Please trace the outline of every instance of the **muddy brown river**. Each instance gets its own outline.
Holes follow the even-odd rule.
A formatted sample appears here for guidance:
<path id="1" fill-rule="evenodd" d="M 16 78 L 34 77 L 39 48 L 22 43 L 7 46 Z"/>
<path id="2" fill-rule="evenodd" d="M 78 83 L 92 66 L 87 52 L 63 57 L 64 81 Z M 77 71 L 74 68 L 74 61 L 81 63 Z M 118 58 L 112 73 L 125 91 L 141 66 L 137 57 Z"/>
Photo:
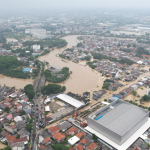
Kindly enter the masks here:
<path id="1" fill-rule="evenodd" d="M 62 83 L 60 84 L 66 86 L 66 92 L 73 92 L 78 94 L 82 94 L 83 92 L 88 91 L 91 89 L 92 89 L 97 86 L 99 78 L 95 71 L 86 66 L 86 67 L 70 61 L 62 61 L 63 59 L 59 57 L 57 57 L 57 55 L 67 48 L 71 48 L 72 46 L 76 46 L 78 42 L 77 37 L 76 35 L 70 35 L 72 36 L 67 36 L 62 39 L 65 39 L 68 43 L 68 44 L 65 48 L 57 49 L 54 50 L 48 54 L 44 56 L 39 57 L 39 60 L 42 61 L 46 60 L 45 61 L 49 62 L 50 65 L 52 65 L 60 67 L 65 67 L 65 66 L 69 68 L 72 73 L 69 79 Z"/>
<path id="2" fill-rule="evenodd" d="M 52 65 L 60 67 L 68 67 L 72 73 L 69 79 L 62 83 L 60 84 L 66 86 L 67 89 L 66 92 L 73 92 L 78 94 L 82 94 L 83 92 L 88 91 L 91 89 L 95 88 L 98 84 L 99 78 L 97 73 L 96 75 L 96 72 L 87 66 L 86 67 L 82 65 L 68 61 L 64 60 L 67 62 L 62 61 L 62 58 L 56 56 L 60 53 L 67 48 L 71 48 L 72 46 L 76 46 L 79 41 L 77 39 L 78 36 L 76 35 L 70 35 L 72 36 L 67 36 L 62 39 L 65 39 L 68 43 L 69 44 L 65 47 L 60 49 L 56 49 L 52 51 L 48 54 L 44 56 L 39 57 L 39 60 L 42 61 L 46 60 L 45 61 L 49 62 L 50 65 Z M 17 89 L 22 88 L 26 85 L 28 84 L 32 84 L 33 82 L 33 80 L 27 79 L 20 79 L 8 77 L 5 76 L 0 74 L 0 84 L 2 85 L 6 84 L 5 85 L 12 87 L 15 86 Z"/>

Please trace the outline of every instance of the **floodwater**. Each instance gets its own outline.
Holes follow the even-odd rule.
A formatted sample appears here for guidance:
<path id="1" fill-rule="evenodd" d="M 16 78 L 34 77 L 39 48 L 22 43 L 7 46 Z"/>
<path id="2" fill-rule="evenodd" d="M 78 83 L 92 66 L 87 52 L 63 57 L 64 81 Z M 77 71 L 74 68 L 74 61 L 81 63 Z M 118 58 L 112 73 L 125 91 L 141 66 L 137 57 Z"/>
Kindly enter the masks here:
<path id="1" fill-rule="evenodd" d="M 65 47 L 60 49 L 56 49 L 52 51 L 48 54 L 40 57 L 38 58 L 41 62 L 42 61 L 46 60 L 45 61 L 49 62 L 50 65 L 53 65 L 59 67 L 65 67 L 65 66 L 69 68 L 72 73 L 69 79 L 62 83 L 61 84 L 61 85 L 66 86 L 66 92 L 73 92 L 77 94 L 81 94 L 84 92 L 88 91 L 93 88 L 98 86 L 98 84 L 99 78 L 97 73 L 93 70 L 87 66 L 86 66 L 69 61 L 62 61 L 63 59 L 59 57 L 58 58 L 58 54 L 62 53 L 66 48 L 71 48 L 72 46 L 76 46 L 79 41 L 77 39 L 78 36 L 76 35 L 72 35 L 70 36 L 63 37 L 68 43 L 69 44 Z"/>
<path id="2" fill-rule="evenodd" d="M 0 75 L 0 84 L 1 86 L 5 85 L 10 87 L 14 87 L 15 85 L 16 89 L 23 88 L 25 87 L 23 86 L 26 86 L 28 84 L 33 84 L 33 80 L 29 79 L 21 79 L 8 77 L 1 74 Z"/>

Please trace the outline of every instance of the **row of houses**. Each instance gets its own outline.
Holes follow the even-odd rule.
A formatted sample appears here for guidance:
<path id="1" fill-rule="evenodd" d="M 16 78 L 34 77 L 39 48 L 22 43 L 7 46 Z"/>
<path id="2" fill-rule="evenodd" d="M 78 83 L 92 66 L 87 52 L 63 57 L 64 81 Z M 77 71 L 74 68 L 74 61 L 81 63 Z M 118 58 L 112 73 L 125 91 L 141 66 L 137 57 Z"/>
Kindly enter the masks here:
<path id="1" fill-rule="evenodd" d="M 26 130 L 26 126 L 29 122 L 32 116 L 32 105 L 28 98 L 25 94 L 25 91 L 22 89 L 18 89 L 20 90 L 16 91 L 15 88 L 12 88 L 5 86 L 0 86 L 0 93 L 1 97 L 0 106 L 0 114 L 1 112 L 0 119 L 0 128 L 2 129 L 0 133 L 0 140 L 1 142 L 5 142 L 6 141 L 12 150 L 14 150 L 18 148 L 23 149 L 27 148 L 27 145 L 29 141 L 30 132 Z"/>

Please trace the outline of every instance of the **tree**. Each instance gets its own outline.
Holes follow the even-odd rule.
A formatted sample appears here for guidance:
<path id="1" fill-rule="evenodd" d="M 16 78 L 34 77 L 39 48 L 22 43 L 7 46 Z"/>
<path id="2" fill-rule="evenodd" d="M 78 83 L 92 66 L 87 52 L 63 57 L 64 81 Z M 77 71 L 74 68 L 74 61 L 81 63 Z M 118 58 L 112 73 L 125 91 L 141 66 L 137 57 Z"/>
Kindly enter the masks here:
<path id="1" fill-rule="evenodd" d="M 16 139 L 19 139 L 20 137 L 19 133 L 16 137 Z"/>
<path id="2" fill-rule="evenodd" d="M 8 146 L 3 149 L 4 150 L 11 150 L 10 146 Z"/>
<path id="3" fill-rule="evenodd" d="M 107 102 L 107 99 L 104 99 L 105 102 Z"/>
<path id="4" fill-rule="evenodd" d="M 2 128 L 0 126 L 0 134 L 2 132 Z"/>
<path id="5" fill-rule="evenodd" d="M 25 125 L 27 126 L 26 127 L 25 126 L 26 130 L 28 130 L 30 133 L 33 127 L 32 123 L 29 123 Z"/>
<path id="6" fill-rule="evenodd" d="M 135 97 L 137 94 L 137 92 L 133 90 L 132 93 Z"/>
<path id="7" fill-rule="evenodd" d="M 21 112 L 21 115 L 25 115 L 26 113 L 23 109 Z"/>
<path id="8" fill-rule="evenodd" d="M 97 141 L 97 137 L 98 138 L 95 134 L 92 134 L 92 139 L 95 141 Z"/>
<path id="9" fill-rule="evenodd" d="M 62 144 L 53 144 L 53 146 L 52 146 L 54 150 L 67 150 L 70 149 L 66 146 Z"/>
<path id="10" fill-rule="evenodd" d="M 8 113 L 9 113 L 10 109 L 9 107 L 6 107 L 4 111 Z"/>
<path id="11" fill-rule="evenodd" d="M 127 48 L 131 47 L 130 43 L 129 45 L 128 43 Z"/>

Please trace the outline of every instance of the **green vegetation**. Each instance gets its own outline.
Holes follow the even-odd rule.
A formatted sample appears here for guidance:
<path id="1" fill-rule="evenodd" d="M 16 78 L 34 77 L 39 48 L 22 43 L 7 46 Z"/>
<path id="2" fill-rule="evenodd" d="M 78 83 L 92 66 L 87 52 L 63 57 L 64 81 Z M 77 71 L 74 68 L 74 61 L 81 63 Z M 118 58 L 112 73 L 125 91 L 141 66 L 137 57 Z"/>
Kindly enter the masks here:
<path id="1" fill-rule="evenodd" d="M 32 84 L 29 84 L 24 87 L 26 95 L 27 95 L 29 99 L 33 99 L 33 98 L 35 95 L 34 89 Z"/>
<path id="2" fill-rule="evenodd" d="M 102 89 L 104 89 L 108 90 L 108 88 L 110 84 L 111 83 L 105 82 L 104 81 L 104 85 L 103 83 Z"/>
<path id="3" fill-rule="evenodd" d="M 89 56 L 86 57 L 82 60 L 90 61 L 91 59 L 91 57 Z"/>
<path id="4" fill-rule="evenodd" d="M 150 100 L 150 96 L 148 95 L 144 95 L 140 100 L 141 102 L 145 101 L 143 102 L 149 102 Z"/>
<path id="5" fill-rule="evenodd" d="M 53 76 L 51 72 L 49 70 L 45 70 L 44 75 L 46 76 L 46 80 L 50 82 L 59 83 L 60 83 L 66 80 L 69 75 L 70 75 L 69 70 L 69 68 L 65 67 L 64 67 L 61 69 L 63 70 L 55 74 L 57 75 Z M 58 77 L 56 76 L 60 74 L 64 76 L 60 77 Z"/>
<path id="6" fill-rule="evenodd" d="M 150 55 L 149 51 L 145 50 L 145 48 L 143 47 L 138 47 L 136 52 L 136 56 L 139 57 L 141 57 L 142 54 Z"/>
<path id="7" fill-rule="evenodd" d="M 82 45 L 81 41 L 80 43 L 77 44 L 77 47 L 81 47 Z"/>
<path id="8" fill-rule="evenodd" d="M 109 79 L 107 79 L 103 82 L 105 83 L 106 82 L 110 82 L 114 83 L 114 81 Z"/>
<path id="9" fill-rule="evenodd" d="M 25 115 L 26 114 L 24 110 L 21 110 L 21 115 Z"/>
<path id="10" fill-rule="evenodd" d="M 95 141 L 97 141 L 98 137 L 94 134 L 92 134 L 92 139 Z"/>
<path id="11" fill-rule="evenodd" d="M 32 123 L 28 123 L 27 125 L 26 123 L 25 129 L 26 127 L 26 131 L 27 129 L 30 133 L 33 128 L 33 124 Z"/>
<path id="12" fill-rule="evenodd" d="M 90 68 L 91 67 L 93 69 L 94 69 L 98 66 L 94 65 L 93 66 L 93 62 L 87 62 L 87 66 L 88 64 Z"/>
<path id="13" fill-rule="evenodd" d="M 64 51 L 68 51 L 73 52 L 74 50 L 70 48 L 68 48 Z"/>
<path id="14" fill-rule="evenodd" d="M 8 106 L 3 110 L 8 113 L 9 113 L 10 109 Z"/>
<path id="15" fill-rule="evenodd" d="M 19 139 L 20 137 L 19 133 L 16 137 L 16 139 Z"/>
<path id="16" fill-rule="evenodd" d="M 137 92 L 133 90 L 132 93 L 135 97 L 137 94 Z"/>
<path id="17" fill-rule="evenodd" d="M 0 134 L 2 132 L 2 128 L 0 126 Z"/>
<path id="18" fill-rule="evenodd" d="M 6 40 L 2 32 L 0 32 L 0 43 L 5 43 L 6 41 Z"/>
<path id="19" fill-rule="evenodd" d="M 30 77 L 29 73 L 26 73 L 22 72 L 22 70 L 21 66 L 28 66 L 28 64 L 26 63 L 20 62 L 16 57 L 12 56 L 0 56 L 0 74 L 1 74 L 12 77 L 21 78 L 25 79 L 30 78 Z"/>
<path id="20" fill-rule="evenodd" d="M 53 144 L 53 146 L 52 146 L 54 150 L 68 150 L 70 149 L 66 146 L 62 144 Z"/>
<path id="21" fill-rule="evenodd" d="M 34 77 L 38 76 L 40 69 L 33 69 L 32 72 Z"/>
<path id="22" fill-rule="evenodd" d="M 30 133 L 33 128 L 33 118 L 29 119 L 30 118 L 27 119 L 28 123 L 26 124 L 26 128 L 25 126 L 26 130 L 28 130 Z"/>
<path id="23" fill-rule="evenodd" d="M 41 46 L 41 48 L 42 50 L 45 45 L 46 45 L 50 48 L 56 47 L 59 48 L 63 47 L 67 45 L 67 42 L 65 40 L 61 39 L 57 39 L 59 38 L 55 39 L 51 39 L 36 41 L 27 41 L 22 44 L 25 46 L 29 46 L 30 47 L 35 44 L 37 44 Z"/>
<path id="24" fill-rule="evenodd" d="M 45 94 L 49 95 L 50 94 L 54 94 L 58 93 L 63 92 L 67 89 L 65 88 L 67 87 L 55 84 L 49 84 L 47 85 L 42 87 L 41 90 L 42 93 Z"/>
<path id="25" fill-rule="evenodd" d="M 62 55 L 64 54 L 59 54 L 59 58 L 60 57 L 64 59 L 69 59 L 70 61 L 70 57 L 68 56 Z"/>
<path id="26" fill-rule="evenodd" d="M 11 150 L 10 146 L 8 146 L 3 149 L 4 150 Z"/>
<path id="27" fill-rule="evenodd" d="M 132 65 L 134 62 L 131 60 L 125 58 L 118 60 L 117 58 L 109 57 L 105 55 L 95 53 L 91 54 L 93 55 L 94 59 L 102 60 L 103 59 L 107 59 L 114 62 L 118 62 L 122 64 Z"/>
<path id="28" fill-rule="evenodd" d="M 121 51 L 128 53 L 132 51 L 129 49 L 124 49 L 120 48 L 120 52 Z"/>
<path id="29" fill-rule="evenodd" d="M 28 49 L 20 49 L 12 50 L 13 53 L 20 53 L 20 55 L 18 56 L 22 57 L 26 57 L 30 56 L 31 58 L 33 51 L 31 48 L 26 48 Z M 27 54 L 26 51 L 29 51 Z"/>
<path id="30" fill-rule="evenodd" d="M 50 50 L 43 50 L 45 51 L 41 53 L 41 54 L 36 56 L 37 59 L 39 56 L 47 55 L 46 54 L 50 53 Z"/>

